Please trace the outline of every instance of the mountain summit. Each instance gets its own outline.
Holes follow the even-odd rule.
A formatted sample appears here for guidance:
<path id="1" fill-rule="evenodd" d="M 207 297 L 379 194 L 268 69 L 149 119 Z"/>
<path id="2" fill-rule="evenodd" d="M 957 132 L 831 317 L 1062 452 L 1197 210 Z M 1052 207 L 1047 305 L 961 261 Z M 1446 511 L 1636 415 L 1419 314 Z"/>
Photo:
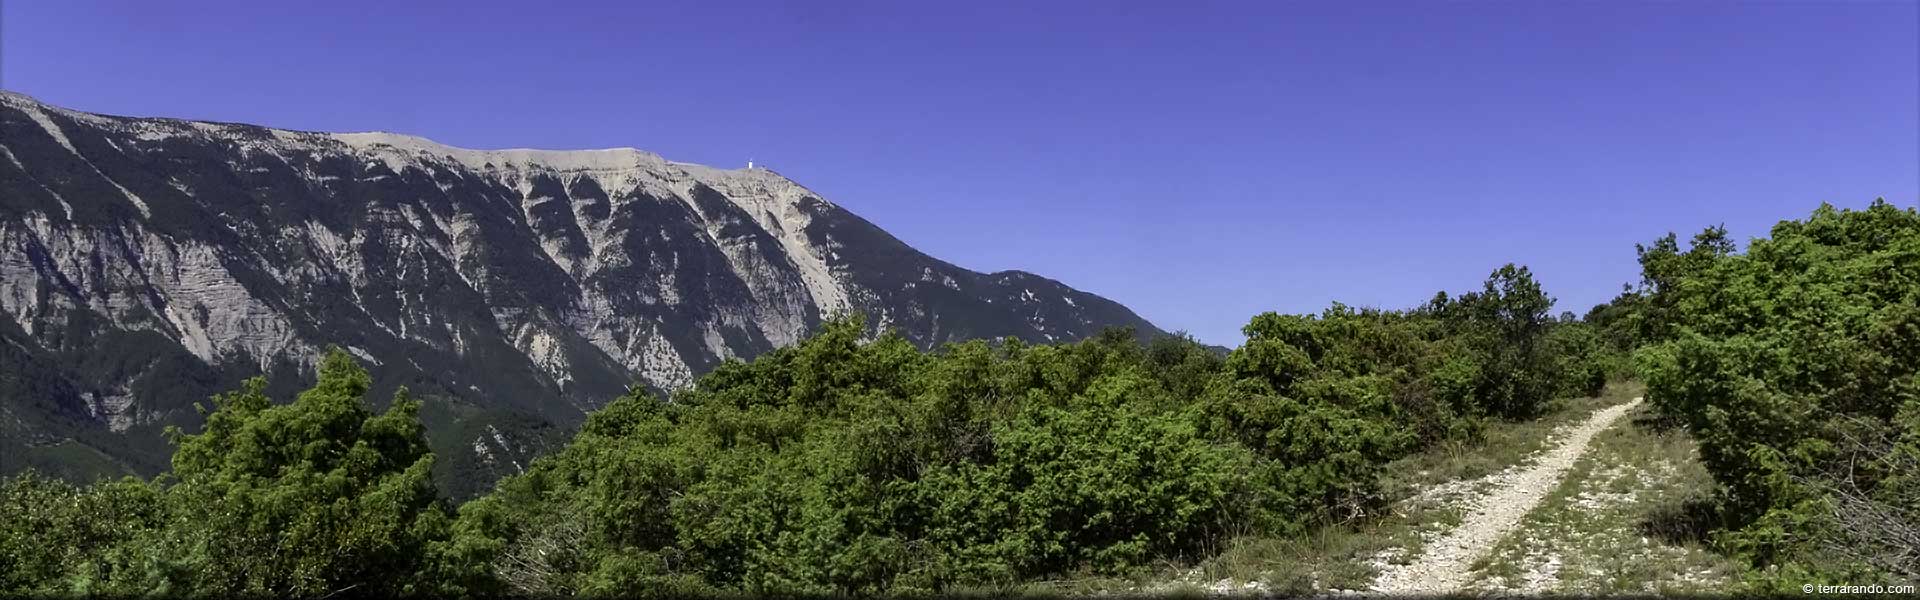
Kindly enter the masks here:
<path id="1" fill-rule="evenodd" d="M 199 422 L 193 404 L 260 374 L 277 390 L 297 389 L 328 345 L 360 356 L 374 374 L 376 394 L 402 386 L 428 400 L 425 417 L 451 471 L 508 472 L 538 452 L 543 431 L 562 431 L 636 383 L 670 394 L 729 358 L 746 358 L 792 343 L 832 316 L 860 312 L 874 330 L 895 329 L 923 347 L 977 337 L 1069 342 L 1117 325 L 1150 336 L 1160 331 L 1117 303 L 1026 272 L 979 273 L 930 257 L 793 181 L 763 167 L 729 170 L 673 161 L 631 148 L 575 151 L 460 149 L 401 134 L 299 132 L 239 124 L 98 115 L 52 107 L 18 94 L 0 93 L 0 371 L 0 452 L 0 474 L 31 466 L 77 474 L 155 471 L 166 455 L 159 428 Z"/>

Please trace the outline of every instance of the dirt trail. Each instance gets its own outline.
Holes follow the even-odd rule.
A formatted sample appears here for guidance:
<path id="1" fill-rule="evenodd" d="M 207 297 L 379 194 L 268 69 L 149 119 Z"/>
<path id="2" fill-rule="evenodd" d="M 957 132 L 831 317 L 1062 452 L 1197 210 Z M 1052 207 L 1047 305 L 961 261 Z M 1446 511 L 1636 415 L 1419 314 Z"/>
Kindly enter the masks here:
<path id="1" fill-rule="evenodd" d="M 1570 432 L 1560 446 L 1541 456 L 1536 463 L 1499 481 L 1499 487 L 1470 503 L 1471 510 L 1454 530 L 1428 544 L 1419 558 L 1412 564 L 1386 566 L 1374 583 L 1373 592 L 1393 594 L 1434 594 L 1458 591 L 1471 580 L 1473 564 L 1489 553 L 1495 544 L 1514 530 L 1523 517 L 1539 505 L 1586 450 L 1591 439 L 1640 403 L 1642 398 L 1597 411 L 1586 421 Z"/>

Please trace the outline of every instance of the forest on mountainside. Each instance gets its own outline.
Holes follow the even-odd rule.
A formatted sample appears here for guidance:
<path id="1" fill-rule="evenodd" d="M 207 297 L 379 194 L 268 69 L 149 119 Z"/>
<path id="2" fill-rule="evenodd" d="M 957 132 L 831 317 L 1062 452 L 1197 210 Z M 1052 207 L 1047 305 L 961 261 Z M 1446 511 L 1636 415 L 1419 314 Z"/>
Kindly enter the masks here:
<path id="1" fill-rule="evenodd" d="M 1366 518 L 1386 508 L 1378 486 L 1383 465 L 1429 446 L 1476 437 L 1490 422 L 1533 419 L 1559 398 L 1593 395 L 1611 378 L 1638 375 L 1663 418 L 1693 434 L 1722 491 L 1700 511 L 1718 549 L 1745 559 L 1762 584 L 1913 578 L 1920 492 L 1920 214 L 1881 202 L 1858 212 L 1821 207 L 1805 220 L 1784 222 L 1741 252 L 1721 228 L 1706 230 L 1684 251 L 1671 234 L 1640 250 L 1644 281 L 1579 319 L 1551 316 L 1553 302 L 1525 267 L 1502 266 L 1478 289 L 1397 311 L 1335 305 L 1316 315 L 1259 314 L 1245 326 L 1246 343 L 1224 355 L 1182 336 L 1142 343 L 1120 329 L 1073 345 L 974 340 L 923 352 L 897 334 L 868 339 L 858 318 L 837 319 L 800 344 L 720 367 L 669 399 L 634 391 L 593 414 L 568 446 L 458 507 L 435 490 L 416 403 L 402 395 L 379 415 L 367 409 L 368 376 L 345 351 L 324 359 L 315 387 L 280 405 L 258 383 L 213 398 L 201 432 L 175 432 L 171 470 L 158 477 L 78 485 L 31 474 L 0 482 L 0 593 L 521 595 L 722 593 L 869 594 L 922 593 L 1201 559 L 1243 535 L 1299 536 L 1324 523 Z"/>

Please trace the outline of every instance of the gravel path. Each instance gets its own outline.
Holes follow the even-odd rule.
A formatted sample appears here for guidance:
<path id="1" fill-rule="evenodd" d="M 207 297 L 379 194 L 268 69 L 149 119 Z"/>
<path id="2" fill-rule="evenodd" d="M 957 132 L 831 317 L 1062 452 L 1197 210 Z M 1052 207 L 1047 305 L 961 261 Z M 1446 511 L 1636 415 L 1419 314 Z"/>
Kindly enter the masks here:
<path id="1" fill-rule="evenodd" d="M 1457 528 L 1426 546 L 1424 553 L 1412 564 L 1387 566 L 1375 581 L 1373 592 L 1393 594 L 1434 594 L 1458 591 L 1470 581 L 1472 565 L 1490 552 L 1494 544 L 1513 531 L 1524 516 L 1534 509 L 1557 485 L 1565 473 L 1585 451 L 1593 436 L 1606 429 L 1641 402 L 1641 397 L 1629 402 L 1597 411 L 1585 422 L 1568 434 L 1562 444 L 1544 455 L 1533 465 L 1501 480 L 1497 488 L 1470 503 L 1470 511 Z"/>

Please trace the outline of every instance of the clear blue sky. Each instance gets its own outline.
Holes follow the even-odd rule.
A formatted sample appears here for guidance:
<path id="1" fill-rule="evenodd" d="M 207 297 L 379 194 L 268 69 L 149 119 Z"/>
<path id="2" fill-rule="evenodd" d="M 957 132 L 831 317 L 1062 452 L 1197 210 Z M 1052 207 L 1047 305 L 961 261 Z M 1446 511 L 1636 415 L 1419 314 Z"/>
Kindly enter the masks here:
<path id="1" fill-rule="evenodd" d="M 722 165 L 764 162 L 932 254 L 976 270 L 1027 269 L 1124 302 L 1154 322 L 1217 343 L 1238 344 L 1238 327 L 1258 311 L 1315 312 L 1331 301 L 1395 308 L 1417 304 L 1438 290 L 1465 291 L 1508 260 L 1530 265 L 1564 309 L 1582 312 L 1637 277 L 1633 244 L 1722 222 L 1743 239 L 1825 202 L 1858 207 L 1879 196 L 1906 206 L 1920 201 L 1920 15 L 1916 1 L 1718 3 L 1382 2 L 1368 4 L 1155 2 L 591 3 L 535 2 L 113 2 L 12 0 L 0 8 L 0 86 L 83 111 L 250 122 L 303 130 L 399 130 L 463 147 L 640 147 L 680 160 Z"/>

